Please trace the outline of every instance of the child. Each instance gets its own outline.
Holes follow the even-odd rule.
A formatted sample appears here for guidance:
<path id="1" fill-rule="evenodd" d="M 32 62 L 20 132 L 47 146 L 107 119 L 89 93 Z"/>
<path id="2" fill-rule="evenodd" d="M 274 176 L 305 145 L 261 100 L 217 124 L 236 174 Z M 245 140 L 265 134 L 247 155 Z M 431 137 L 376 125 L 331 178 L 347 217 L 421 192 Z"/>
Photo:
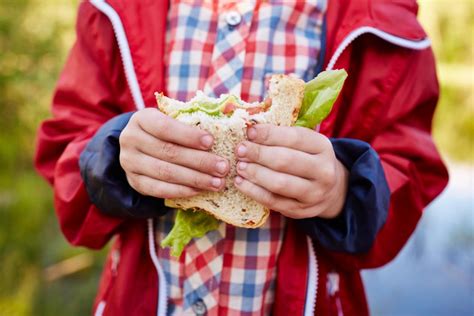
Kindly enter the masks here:
<path id="1" fill-rule="evenodd" d="M 426 35 L 416 20 L 416 1 L 393 2 L 383 1 L 200 1 L 196 0 L 146 1 L 95 0 L 81 3 L 77 23 L 77 39 L 59 81 L 53 101 L 53 117 L 40 127 L 36 163 L 38 170 L 54 187 L 55 205 L 63 233 L 72 244 L 98 249 L 116 236 L 104 270 L 94 308 L 94 315 L 167 315 L 172 314 L 221 315 L 234 314 L 257 315 L 360 315 L 369 314 L 359 270 L 383 265 L 395 257 L 413 231 L 423 209 L 446 185 L 447 173 L 431 139 L 431 121 L 439 93 L 433 58 Z M 192 196 L 203 190 L 220 191 L 229 168 L 228 162 L 208 152 L 213 140 L 205 131 L 179 123 L 156 110 L 153 91 L 164 91 L 172 98 L 187 100 L 199 89 L 214 97 L 226 92 L 239 95 L 248 102 L 263 98 L 266 78 L 273 73 L 292 73 L 308 81 L 323 69 L 345 68 L 350 75 L 330 116 L 323 123 L 319 133 L 295 127 L 258 125 L 246 132 L 249 140 L 236 147 L 239 175 L 234 181 L 240 191 L 274 210 L 265 225 L 253 231 L 221 223 L 219 229 L 191 242 L 179 259 L 171 257 L 168 250 L 155 246 L 170 230 L 175 212 L 163 206 L 163 198 Z"/>

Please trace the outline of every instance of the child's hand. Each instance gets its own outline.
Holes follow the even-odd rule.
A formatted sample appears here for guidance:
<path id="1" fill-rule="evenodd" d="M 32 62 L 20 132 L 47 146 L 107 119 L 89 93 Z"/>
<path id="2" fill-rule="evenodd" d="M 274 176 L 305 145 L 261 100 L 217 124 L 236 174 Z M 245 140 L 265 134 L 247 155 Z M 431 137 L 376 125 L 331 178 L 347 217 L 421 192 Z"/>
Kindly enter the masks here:
<path id="1" fill-rule="evenodd" d="M 347 190 L 348 172 L 335 156 L 331 143 L 326 137 L 309 129 L 300 127 L 282 127 L 266 124 L 258 124 L 248 129 L 247 134 L 249 140 L 242 143 L 235 149 L 239 162 L 237 166 L 238 175 L 235 180 L 235 184 L 240 191 L 264 205 L 289 217 L 298 219 L 318 216 L 326 218 L 336 217 L 342 210 Z"/>
<path id="2" fill-rule="evenodd" d="M 120 164 L 125 171 L 129 184 L 137 191 L 142 194 L 162 198 L 188 197 L 198 194 L 200 190 L 218 191 L 224 188 L 225 182 L 223 178 L 229 172 L 229 164 L 227 160 L 206 151 L 212 146 L 213 139 L 210 134 L 196 127 L 186 125 L 165 115 L 155 108 L 148 108 L 139 111 L 134 114 L 120 136 Z"/>

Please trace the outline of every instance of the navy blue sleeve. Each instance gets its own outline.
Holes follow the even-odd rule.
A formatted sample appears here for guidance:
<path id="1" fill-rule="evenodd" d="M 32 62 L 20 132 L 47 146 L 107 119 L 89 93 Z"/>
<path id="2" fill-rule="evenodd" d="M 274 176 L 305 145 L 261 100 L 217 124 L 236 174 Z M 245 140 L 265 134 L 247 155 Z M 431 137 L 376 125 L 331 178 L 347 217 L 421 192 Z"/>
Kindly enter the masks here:
<path id="1" fill-rule="evenodd" d="M 350 172 L 348 190 L 342 213 L 334 219 L 323 219 L 318 217 L 298 220 L 300 227 L 312 238 L 318 241 L 321 245 L 330 250 L 351 253 L 360 253 L 368 251 L 371 247 L 378 232 L 385 222 L 389 208 L 390 192 L 383 168 L 377 154 L 370 145 L 362 141 L 351 139 L 340 138 L 331 140 L 336 156 Z"/>
<path id="2" fill-rule="evenodd" d="M 118 116 L 110 120 L 102 126 L 94 136 L 80 155 L 79 164 L 82 178 L 91 201 L 102 213 L 113 216 L 135 218 L 145 218 L 156 217 L 165 214 L 167 209 L 164 205 L 164 200 L 148 196 L 142 195 L 133 189 L 128 183 L 125 173 L 119 162 L 119 155 L 120 151 L 119 140 L 120 134 L 127 124 L 133 113 L 129 112 Z"/>

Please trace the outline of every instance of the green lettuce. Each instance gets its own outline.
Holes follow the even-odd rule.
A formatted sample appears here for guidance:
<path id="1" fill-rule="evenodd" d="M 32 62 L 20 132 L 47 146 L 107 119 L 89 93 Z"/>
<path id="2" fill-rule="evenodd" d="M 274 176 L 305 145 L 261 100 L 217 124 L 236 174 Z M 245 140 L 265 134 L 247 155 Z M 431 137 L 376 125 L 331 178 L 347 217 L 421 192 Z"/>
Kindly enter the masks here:
<path id="1" fill-rule="evenodd" d="M 327 117 L 342 88 L 344 82 L 347 76 L 346 70 L 331 70 L 319 73 L 317 77 L 306 83 L 303 102 L 295 125 L 313 129 Z"/>
<path id="2" fill-rule="evenodd" d="M 328 115 L 341 90 L 347 75 L 346 70 L 331 70 L 321 72 L 317 77 L 306 83 L 304 97 L 300 111 L 295 125 L 314 129 L 316 125 L 321 123 Z M 208 232 L 218 228 L 220 222 L 213 216 L 203 211 L 184 210 L 178 209 L 174 225 L 171 231 L 161 243 L 161 247 L 171 247 L 171 255 L 176 257 L 180 256 L 185 246 L 190 242 L 192 238 L 198 238 L 202 237 Z M 196 105 L 190 111 L 200 110 L 209 113 L 214 113 L 218 114 L 225 103 L 230 100 L 227 99 L 219 104 Z M 237 100 L 234 96 L 232 102 Z"/>
<path id="3" fill-rule="evenodd" d="M 213 216 L 202 211 L 184 210 L 178 209 L 176 216 L 174 226 L 166 237 L 161 243 L 161 248 L 170 247 L 171 249 L 170 254 L 179 258 L 185 246 L 190 242 L 192 238 L 199 238 L 204 236 L 208 232 L 217 229 L 219 225 L 219 221 Z"/>
<path id="4" fill-rule="evenodd" d="M 176 116 L 185 113 L 203 112 L 211 116 L 222 116 L 223 114 L 222 112 L 228 103 L 233 103 L 240 104 L 240 100 L 233 95 L 228 95 L 225 99 L 218 103 L 208 102 L 194 102 L 187 108 L 177 111 Z"/>

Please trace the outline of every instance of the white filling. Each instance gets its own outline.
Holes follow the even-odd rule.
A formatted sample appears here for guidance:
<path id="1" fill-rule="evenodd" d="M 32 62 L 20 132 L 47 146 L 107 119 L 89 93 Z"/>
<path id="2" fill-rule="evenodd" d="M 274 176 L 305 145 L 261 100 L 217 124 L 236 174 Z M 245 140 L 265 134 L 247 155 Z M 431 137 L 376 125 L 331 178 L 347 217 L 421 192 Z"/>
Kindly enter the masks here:
<path id="1" fill-rule="evenodd" d="M 216 103 L 220 103 L 230 96 L 232 96 L 229 94 L 223 94 L 218 98 L 208 97 L 210 96 L 205 95 L 203 91 L 199 90 L 198 90 L 193 98 L 186 103 L 190 103 L 199 102 Z M 245 107 L 252 107 L 259 106 L 261 102 L 256 102 L 250 103 L 240 100 L 240 98 L 236 97 L 236 99 L 238 99 L 240 104 Z"/>
<path id="2" fill-rule="evenodd" d="M 222 116 L 213 116 L 201 111 L 198 111 L 190 113 L 185 112 L 178 115 L 176 118 L 180 121 L 187 124 L 194 125 L 200 122 L 207 121 L 219 121 L 220 124 L 229 125 L 234 125 L 243 120 L 243 121 L 248 122 L 246 121 L 254 120 L 259 123 L 266 123 L 265 113 L 261 112 L 256 114 L 251 115 L 244 109 L 238 108 L 229 116 L 224 115 Z"/>

